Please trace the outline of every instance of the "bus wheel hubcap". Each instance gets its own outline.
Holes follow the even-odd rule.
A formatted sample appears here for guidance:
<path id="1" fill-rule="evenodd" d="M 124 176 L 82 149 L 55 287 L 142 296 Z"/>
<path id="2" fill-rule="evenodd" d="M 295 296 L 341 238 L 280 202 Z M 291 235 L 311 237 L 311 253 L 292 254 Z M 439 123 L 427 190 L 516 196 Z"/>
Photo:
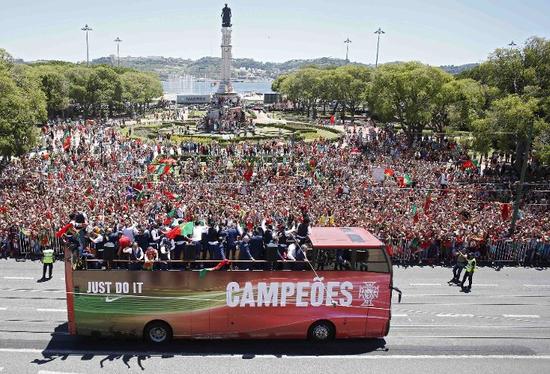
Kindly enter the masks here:
<path id="1" fill-rule="evenodd" d="M 316 326 L 314 330 L 314 337 L 320 340 L 325 340 L 328 338 L 329 334 L 328 328 L 325 326 Z"/>
<path id="2" fill-rule="evenodd" d="M 158 327 L 153 329 L 150 331 L 150 336 L 153 341 L 158 342 L 165 340 L 166 336 L 166 331 L 162 328 Z"/>

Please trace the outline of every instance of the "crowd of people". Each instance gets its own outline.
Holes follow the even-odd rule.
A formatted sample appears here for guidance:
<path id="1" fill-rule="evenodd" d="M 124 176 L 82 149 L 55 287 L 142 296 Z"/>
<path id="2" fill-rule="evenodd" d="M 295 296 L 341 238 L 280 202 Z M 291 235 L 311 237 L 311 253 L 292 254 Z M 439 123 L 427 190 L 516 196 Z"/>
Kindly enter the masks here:
<path id="1" fill-rule="evenodd" d="M 308 226 L 363 226 L 384 241 L 407 240 L 423 251 L 434 245 L 449 256 L 457 249 L 479 245 L 489 240 L 509 239 L 550 243 L 550 218 L 548 214 L 547 193 L 535 191 L 538 185 L 544 186 L 544 181 L 533 181 L 522 204 L 515 232 L 510 236 L 509 231 L 512 209 L 511 201 L 515 186 L 512 180 L 494 176 L 503 168 L 500 157 L 487 158 L 480 166 L 470 160 L 466 149 L 449 139 L 427 138 L 411 143 L 400 133 L 371 123 L 346 127 L 344 135 L 336 142 L 320 139 L 310 142 L 277 139 L 260 142 L 218 143 L 199 144 L 190 142 L 175 144 L 166 139 L 149 142 L 124 137 L 117 130 L 117 124 L 100 122 L 92 124 L 77 121 L 68 123 L 49 122 L 42 129 L 39 149 L 9 163 L 2 169 L 0 191 L 0 237 L 4 254 L 17 250 L 16 237 L 25 235 L 41 248 L 51 245 L 52 235 L 77 217 L 84 217 L 85 228 L 74 239 L 82 252 L 92 243 L 108 248 L 123 235 L 129 238 L 128 248 L 115 248 L 109 258 L 158 258 L 174 252 L 177 241 L 198 242 L 198 230 L 205 234 L 198 252 L 211 259 L 224 259 L 232 256 L 234 242 L 249 243 L 259 235 L 266 246 L 271 242 L 285 241 L 289 232 L 304 236 Z M 193 221 L 194 231 L 180 238 L 169 234 L 176 226 Z M 222 235 L 226 244 L 220 252 L 214 244 Z M 301 255 L 288 250 L 280 255 L 294 258 Z M 247 257 L 254 258 L 253 252 L 240 251 Z"/>

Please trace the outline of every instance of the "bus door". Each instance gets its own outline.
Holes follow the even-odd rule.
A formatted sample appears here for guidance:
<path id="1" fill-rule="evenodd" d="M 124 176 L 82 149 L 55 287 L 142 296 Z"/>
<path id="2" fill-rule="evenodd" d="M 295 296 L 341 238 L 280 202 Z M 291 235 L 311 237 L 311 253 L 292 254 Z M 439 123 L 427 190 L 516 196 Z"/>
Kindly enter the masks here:
<path id="1" fill-rule="evenodd" d="M 357 249 L 354 264 L 355 269 L 365 274 L 359 288 L 359 295 L 362 302 L 362 306 L 368 309 L 365 336 L 383 336 L 388 321 L 390 317 L 391 295 L 391 269 L 386 255 L 384 249 L 381 248 Z"/>

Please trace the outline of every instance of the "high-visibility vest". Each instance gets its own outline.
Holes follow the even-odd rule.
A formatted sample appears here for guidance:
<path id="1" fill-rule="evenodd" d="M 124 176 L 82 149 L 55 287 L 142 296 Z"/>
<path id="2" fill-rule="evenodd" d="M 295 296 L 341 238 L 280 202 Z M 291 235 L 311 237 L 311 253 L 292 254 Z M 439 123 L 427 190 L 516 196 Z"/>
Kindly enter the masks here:
<path id="1" fill-rule="evenodd" d="M 473 273 L 475 271 L 476 267 L 476 259 L 474 258 L 470 260 L 468 260 L 466 267 L 466 272 Z"/>
<path id="2" fill-rule="evenodd" d="M 42 262 L 45 264 L 50 264 L 54 262 L 54 253 L 53 249 L 45 249 L 43 252 L 43 258 Z"/>

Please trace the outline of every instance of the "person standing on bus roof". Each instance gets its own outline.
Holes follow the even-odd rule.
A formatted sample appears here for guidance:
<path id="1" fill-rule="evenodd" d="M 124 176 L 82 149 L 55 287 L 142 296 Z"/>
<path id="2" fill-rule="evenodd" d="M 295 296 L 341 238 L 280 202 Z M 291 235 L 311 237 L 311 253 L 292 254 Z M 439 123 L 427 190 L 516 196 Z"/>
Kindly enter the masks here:
<path id="1" fill-rule="evenodd" d="M 249 243 L 250 239 L 246 234 L 242 239 L 237 241 L 237 247 L 239 251 L 238 258 L 241 261 L 255 261 L 255 260 L 250 251 L 250 247 Z M 238 265 L 239 269 L 244 270 L 252 269 L 250 263 L 239 263 Z"/>

